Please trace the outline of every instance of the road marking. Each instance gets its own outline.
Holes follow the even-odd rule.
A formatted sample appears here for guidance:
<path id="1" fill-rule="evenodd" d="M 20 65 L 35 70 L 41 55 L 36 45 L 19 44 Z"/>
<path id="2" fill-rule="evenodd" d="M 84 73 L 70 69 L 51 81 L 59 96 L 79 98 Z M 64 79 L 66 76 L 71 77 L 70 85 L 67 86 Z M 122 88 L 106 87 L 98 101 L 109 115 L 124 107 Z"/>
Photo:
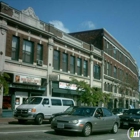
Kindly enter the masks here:
<path id="1" fill-rule="evenodd" d="M 33 131 L 20 131 L 8 132 L 0 132 L 0 134 L 4 134 L 17 133 L 26 133 L 39 132 L 47 132 L 49 130 L 36 130 L 38 131 L 35 130 Z"/>

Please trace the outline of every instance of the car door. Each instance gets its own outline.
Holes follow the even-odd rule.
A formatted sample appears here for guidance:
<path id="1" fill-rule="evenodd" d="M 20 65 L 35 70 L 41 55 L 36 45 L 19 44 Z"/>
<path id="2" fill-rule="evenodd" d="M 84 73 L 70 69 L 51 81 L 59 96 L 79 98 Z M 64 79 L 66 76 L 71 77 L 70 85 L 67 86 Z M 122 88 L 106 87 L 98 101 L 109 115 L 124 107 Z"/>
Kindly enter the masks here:
<path id="1" fill-rule="evenodd" d="M 115 121 L 115 118 L 113 114 L 106 108 L 102 108 L 103 112 L 104 124 L 104 126 L 103 126 L 106 130 L 110 130 L 112 127 Z"/>
<path id="2" fill-rule="evenodd" d="M 50 107 L 50 102 L 49 98 L 44 98 L 41 105 L 41 112 L 44 114 L 45 118 L 49 118 L 51 115 L 51 107 L 50 109 L 51 105 Z"/>
<path id="3" fill-rule="evenodd" d="M 100 131 L 104 130 L 105 122 L 103 115 L 102 109 L 101 108 L 97 108 L 99 109 L 95 110 L 95 113 L 93 117 L 93 131 Z"/>

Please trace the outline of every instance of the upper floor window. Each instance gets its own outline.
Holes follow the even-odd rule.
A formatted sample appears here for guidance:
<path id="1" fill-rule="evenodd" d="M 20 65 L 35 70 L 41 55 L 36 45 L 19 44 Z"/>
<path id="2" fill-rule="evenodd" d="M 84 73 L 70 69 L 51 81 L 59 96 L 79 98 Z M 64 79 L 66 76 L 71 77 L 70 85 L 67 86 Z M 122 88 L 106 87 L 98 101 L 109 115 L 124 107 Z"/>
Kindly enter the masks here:
<path id="1" fill-rule="evenodd" d="M 114 65 L 114 77 L 117 78 L 117 69 Z"/>
<path id="2" fill-rule="evenodd" d="M 107 62 L 107 67 L 106 65 L 107 70 L 106 68 L 106 74 L 109 75 L 109 62 Z"/>
<path id="3" fill-rule="evenodd" d="M 96 79 L 100 79 L 100 74 L 101 70 L 100 72 L 100 66 L 96 64 L 94 66 L 94 78 Z"/>
<path id="4" fill-rule="evenodd" d="M 12 42 L 12 57 L 11 55 L 12 60 L 18 60 L 19 56 L 19 38 L 14 36 L 13 35 Z"/>
<path id="5" fill-rule="evenodd" d="M 80 75 L 81 75 L 82 65 L 82 63 L 81 65 L 82 61 L 81 58 L 77 58 L 77 74 Z"/>
<path id="6" fill-rule="evenodd" d="M 116 60 L 117 56 L 117 51 L 115 47 L 113 50 L 114 57 Z"/>
<path id="7" fill-rule="evenodd" d="M 43 49 L 42 45 L 38 44 L 37 47 L 37 58 L 38 60 L 42 60 Z"/>
<path id="8" fill-rule="evenodd" d="M 62 63 L 63 63 L 62 66 L 62 70 L 65 72 L 69 71 L 68 70 L 68 54 L 64 53 L 63 52 L 63 56 L 62 60 L 63 58 Z"/>
<path id="9" fill-rule="evenodd" d="M 74 56 L 70 56 L 70 73 L 74 74 L 75 72 L 75 57 Z"/>
<path id="10" fill-rule="evenodd" d="M 83 72 L 84 76 L 87 76 L 88 74 L 88 63 L 85 59 L 84 61 L 83 68 Z"/>
<path id="11" fill-rule="evenodd" d="M 29 63 L 33 63 L 33 43 L 30 41 L 24 40 L 23 43 L 23 62 Z"/>
<path id="12" fill-rule="evenodd" d="M 60 70 L 60 52 L 56 50 L 54 50 L 53 59 L 53 65 L 54 69 L 59 70 Z"/>
<path id="13" fill-rule="evenodd" d="M 125 59 L 125 65 L 128 66 L 128 60 L 126 56 Z"/>

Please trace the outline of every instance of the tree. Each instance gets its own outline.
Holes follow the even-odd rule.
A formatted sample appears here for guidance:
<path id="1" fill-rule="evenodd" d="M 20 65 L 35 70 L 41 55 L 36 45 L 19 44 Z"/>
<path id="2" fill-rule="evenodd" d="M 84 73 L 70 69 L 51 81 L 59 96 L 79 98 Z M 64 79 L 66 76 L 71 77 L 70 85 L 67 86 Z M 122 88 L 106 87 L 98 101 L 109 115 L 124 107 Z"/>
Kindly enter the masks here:
<path id="1" fill-rule="evenodd" d="M 108 103 L 110 98 L 111 94 L 103 93 L 100 88 L 94 87 L 90 87 L 90 85 L 86 82 L 84 80 L 82 81 L 78 81 L 77 79 L 73 78 L 71 78 L 71 80 L 70 84 L 76 84 L 77 88 L 76 90 L 79 95 L 80 95 L 79 100 L 83 103 L 89 105 L 87 106 L 91 105 L 95 106 L 98 104 L 96 103 L 103 102 L 104 104 Z"/>
<path id="2" fill-rule="evenodd" d="M 7 79 L 11 78 L 10 77 L 7 73 L 4 73 L 0 72 L 0 94 L 1 92 L 2 86 L 4 89 L 4 93 L 7 94 L 8 94 L 9 90 Z"/>

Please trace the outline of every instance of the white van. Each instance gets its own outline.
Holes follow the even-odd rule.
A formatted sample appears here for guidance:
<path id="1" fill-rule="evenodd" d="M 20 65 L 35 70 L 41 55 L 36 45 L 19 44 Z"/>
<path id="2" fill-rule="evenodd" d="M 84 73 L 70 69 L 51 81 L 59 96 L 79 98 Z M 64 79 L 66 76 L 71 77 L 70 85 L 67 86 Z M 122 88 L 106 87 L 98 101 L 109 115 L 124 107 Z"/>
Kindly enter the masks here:
<path id="1" fill-rule="evenodd" d="M 69 106 L 74 106 L 75 104 L 74 100 L 69 98 L 54 97 L 42 96 L 33 96 L 28 98 L 27 98 L 25 102 L 16 108 L 16 109 L 14 113 L 14 117 L 16 120 L 17 118 L 19 123 L 23 123 L 28 120 L 33 120 L 38 124 L 42 124 L 44 118 L 45 119 L 49 119 L 52 115 L 52 114 L 65 111 Z"/>

